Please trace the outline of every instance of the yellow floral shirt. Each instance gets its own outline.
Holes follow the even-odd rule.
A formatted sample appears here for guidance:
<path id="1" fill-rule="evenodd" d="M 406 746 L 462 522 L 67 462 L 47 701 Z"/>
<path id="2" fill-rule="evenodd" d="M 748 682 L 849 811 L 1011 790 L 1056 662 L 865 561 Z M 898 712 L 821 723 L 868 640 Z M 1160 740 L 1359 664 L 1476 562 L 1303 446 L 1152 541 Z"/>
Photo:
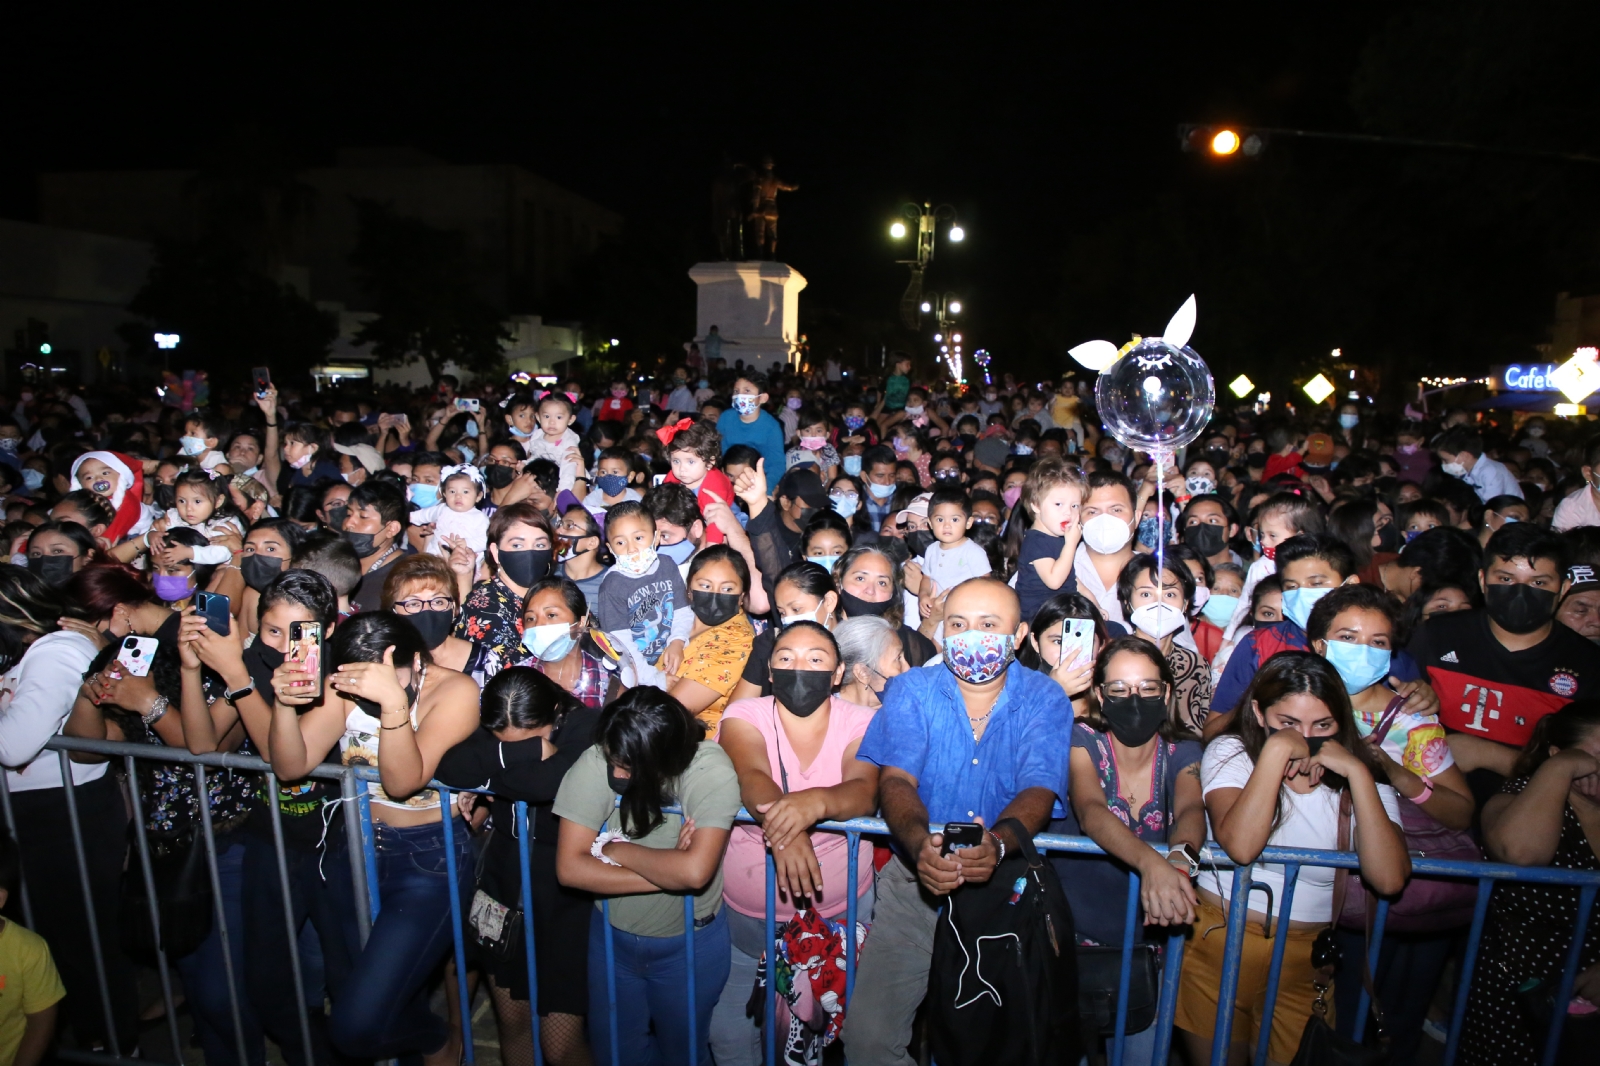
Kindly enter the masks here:
<path id="1" fill-rule="evenodd" d="M 724 709 L 732 692 L 739 680 L 751 653 L 755 633 L 745 614 L 741 612 L 725 623 L 702 631 L 688 641 L 677 677 L 690 679 L 720 694 L 718 698 L 696 716 L 707 726 L 708 736 L 715 736 Z"/>

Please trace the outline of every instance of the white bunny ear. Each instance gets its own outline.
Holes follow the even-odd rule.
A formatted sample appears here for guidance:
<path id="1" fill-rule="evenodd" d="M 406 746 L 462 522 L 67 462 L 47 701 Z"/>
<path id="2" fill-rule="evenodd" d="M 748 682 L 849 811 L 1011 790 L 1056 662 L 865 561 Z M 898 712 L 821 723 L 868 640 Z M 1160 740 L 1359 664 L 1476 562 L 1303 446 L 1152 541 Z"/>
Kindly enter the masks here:
<path id="1" fill-rule="evenodd" d="M 1162 339 L 1173 347 L 1184 348 L 1192 335 L 1196 321 L 1197 310 L 1195 297 L 1191 294 L 1170 320 L 1165 328 Z"/>
<path id="2" fill-rule="evenodd" d="M 1069 354 L 1086 368 L 1097 371 L 1103 370 L 1117 359 L 1119 349 L 1110 342 L 1102 340 L 1093 340 L 1081 344 L 1069 350 Z"/>

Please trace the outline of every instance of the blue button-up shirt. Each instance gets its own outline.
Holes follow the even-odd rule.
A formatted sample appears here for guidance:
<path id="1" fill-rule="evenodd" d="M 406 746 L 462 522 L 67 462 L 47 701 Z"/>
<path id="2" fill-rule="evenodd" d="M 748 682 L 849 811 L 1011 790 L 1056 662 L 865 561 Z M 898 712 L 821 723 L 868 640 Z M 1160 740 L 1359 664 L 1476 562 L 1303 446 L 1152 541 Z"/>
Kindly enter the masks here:
<path id="1" fill-rule="evenodd" d="M 1007 669 L 1003 690 L 995 704 L 980 741 L 975 741 L 959 688 L 950 670 L 941 664 L 910 670 L 888 681 L 882 703 L 862 740 L 857 757 L 882 767 L 895 766 L 914 777 L 931 823 L 970 822 L 980 816 L 991 827 L 1015 796 L 1029 787 L 1046 787 L 1058 797 L 1067 797 L 1073 706 L 1061 687 L 1046 675 L 1014 663 Z"/>

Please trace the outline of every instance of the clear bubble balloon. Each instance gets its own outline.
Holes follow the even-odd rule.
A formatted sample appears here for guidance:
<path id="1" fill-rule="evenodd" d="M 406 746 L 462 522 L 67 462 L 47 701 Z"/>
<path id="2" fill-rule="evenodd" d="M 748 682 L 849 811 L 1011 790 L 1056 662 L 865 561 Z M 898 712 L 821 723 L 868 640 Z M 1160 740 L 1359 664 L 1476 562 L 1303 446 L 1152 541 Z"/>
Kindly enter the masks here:
<path id="1" fill-rule="evenodd" d="M 1141 341 L 1100 373 L 1096 383 L 1096 404 L 1100 418 L 1110 434 L 1123 445 L 1148 451 L 1171 451 L 1193 442 L 1211 419 L 1215 398 L 1214 382 L 1206 363 L 1189 347 L 1176 347 L 1157 337 Z"/>

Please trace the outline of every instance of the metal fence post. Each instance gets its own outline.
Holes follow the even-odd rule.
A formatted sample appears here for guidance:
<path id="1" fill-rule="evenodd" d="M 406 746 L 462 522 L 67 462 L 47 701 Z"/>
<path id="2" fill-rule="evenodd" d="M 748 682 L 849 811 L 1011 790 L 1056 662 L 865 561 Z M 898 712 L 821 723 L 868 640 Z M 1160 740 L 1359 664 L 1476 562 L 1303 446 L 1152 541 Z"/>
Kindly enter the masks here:
<path id="1" fill-rule="evenodd" d="M 1126 1039 L 1127 1005 L 1131 974 L 1131 963 L 1138 911 L 1140 878 L 1137 871 L 1130 869 L 1126 904 L 1116 1012 L 1110 1066 L 1122 1066 Z"/>
<path id="2" fill-rule="evenodd" d="M 6 828 L 14 841 L 19 840 L 16 822 L 12 807 L 7 771 L 0 767 L 0 810 L 2 810 Z M 18 893 L 24 922 L 29 929 L 33 931 L 35 924 L 27 884 L 26 870 L 21 864 L 20 848 L 18 855 L 19 869 Z"/>
<path id="3" fill-rule="evenodd" d="M 620 1066 L 620 1054 L 617 1015 L 617 999 L 613 933 L 609 917 L 609 900 L 602 896 L 601 907 L 608 1002 L 608 1023 L 612 1066 Z"/>
<path id="4" fill-rule="evenodd" d="M 182 1045 L 178 1029 L 170 975 L 162 938 L 159 903 L 155 886 L 141 793 L 137 783 L 135 758 L 130 755 L 125 757 L 125 767 L 131 787 L 128 789 L 143 881 L 152 929 L 155 935 L 157 970 L 163 1001 L 168 1032 L 173 1054 L 179 1066 L 183 1066 Z"/>
<path id="5" fill-rule="evenodd" d="M 854 988 L 856 973 L 856 930 L 858 919 L 858 893 L 860 833 L 852 831 L 846 833 L 848 852 L 847 862 L 848 896 L 846 911 L 845 954 L 846 986 L 845 1004 L 847 1009 Z"/>
<path id="6" fill-rule="evenodd" d="M 1270 1045 L 1271 1027 L 1270 1021 L 1274 1012 L 1288 936 L 1286 921 L 1292 921 L 1292 906 L 1300 868 L 1298 862 L 1284 865 L 1284 892 L 1278 907 L 1278 920 L 1271 926 L 1276 938 L 1269 967 L 1263 1015 L 1269 1021 L 1261 1027 L 1254 1059 L 1254 1066 L 1265 1066 Z"/>
<path id="7" fill-rule="evenodd" d="M 249 1061 L 247 1053 L 226 917 L 224 894 L 220 878 L 219 865 L 211 811 L 209 788 L 204 763 L 197 763 L 193 766 L 196 783 L 197 801 L 213 894 L 214 914 L 222 949 L 223 966 L 234 1030 L 237 1054 L 241 1063 Z"/>
<path id="8" fill-rule="evenodd" d="M 1232 894 L 1228 916 L 1224 959 L 1218 991 L 1218 1004 L 1212 1045 L 1211 1066 L 1226 1066 L 1229 1053 L 1234 1006 L 1241 965 L 1241 955 L 1248 917 L 1248 895 L 1251 882 L 1251 868 L 1248 864 L 1235 867 Z"/>
<path id="9" fill-rule="evenodd" d="M 1156 1028 L 1155 1041 L 1151 1063 L 1165 1063 L 1169 1060 L 1178 993 L 1180 987 L 1185 936 L 1182 931 L 1167 936 L 1166 955 L 1155 1023 Z"/>
<path id="10" fill-rule="evenodd" d="M 1588 923 L 1597 892 L 1597 885 L 1587 884 L 1581 889 L 1577 916 L 1568 955 L 1554 999 L 1555 1007 L 1550 1028 L 1547 1034 L 1541 1061 L 1542 1066 L 1554 1066 L 1560 1046 L 1560 1039 L 1566 1013 L 1566 1005 L 1571 1001 L 1574 982 L 1581 957 Z"/>
<path id="11" fill-rule="evenodd" d="M 765 990 L 763 1005 L 764 1029 L 763 1033 L 764 1063 L 776 1065 L 776 1000 L 777 996 L 776 899 L 775 861 L 770 848 L 764 849 L 765 900 L 765 950 L 764 954 Z"/>
<path id="12" fill-rule="evenodd" d="M 1472 979 L 1482 934 L 1493 889 L 1493 881 L 1485 877 L 1478 879 L 1478 890 L 1473 918 L 1460 969 L 1454 1007 L 1452 1013 L 1443 1062 L 1445 1066 L 1453 1066 L 1459 1047 L 1460 1037 L 1468 1004 Z"/>
<path id="13" fill-rule="evenodd" d="M 519 864 L 521 873 L 520 902 L 523 915 L 523 928 L 528 976 L 532 1042 L 535 1066 L 543 1066 L 543 1061 L 538 1004 L 538 973 L 534 924 L 534 905 L 531 888 L 530 822 L 527 802 L 514 801 L 514 821 L 519 849 Z"/>
<path id="14" fill-rule="evenodd" d="M 699 1062 L 697 1033 L 698 1025 L 697 996 L 697 985 L 695 967 L 695 894 L 689 893 L 684 896 L 685 942 L 685 958 L 688 1011 L 688 1045 L 689 1057 L 687 1061 L 691 1065 Z"/>
<path id="15" fill-rule="evenodd" d="M 370 935 L 372 922 L 376 917 L 376 909 L 371 906 L 376 886 L 369 886 L 366 844 L 370 836 L 370 828 L 362 825 L 358 800 L 358 789 L 364 794 L 363 782 L 359 781 L 352 768 L 346 767 L 339 774 L 341 792 L 340 811 L 342 815 L 352 883 L 360 944 L 364 948 Z"/>
<path id="16" fill-rule="evenodd" d="M 86 923 L 90 937 L 98 988 L 101 997 L 106 1043 L 115 1055 L 121 1056 L 120 1043 L 116 1028 L 105 964 L 104 954 L 84 845 L 69 752 L 63 750 L 58 752 L 65 800 L 77 863 L 85 909 Z"/>
<path id="17" fill-rule="evenodd" d="M 468 989 L 460 888 L 458 881 L 458 866 L 454 851 L 454 822 L 453 793 L 445 788 L 438 788 L 440 804 L 443 844 L 445 851 L 454 956 L 457 974 L 457 992 L 459 999 L 463 1046 L 462 1061 L 469 1066 L 474 1063 L 474 1045 L 472 1035 L 471 999 Z"/>
<path id="18" fill-rule="evenodd" d="M 280 808 L 280 792 L 276 775 L 269 771 L 264 777 L 265 803 L 271 824 L 276 864 L 285 920 L 285 929 L 290 955 L 292 981 L 299 1010 L 299 1025 L 306 1066 L 314 1064 L 315 1058 L 310 1030 L 298 938 L 299 931 L 295 923 L 290 882 L 288 872 Z"/>
<path id="19" fill-rule="evenodd" d="M 1389 906 L 1389 899 L 1379 898 L 1377 904 L 1366 962 L 1367 969 L 1373 976 L 1373 988 L 1370 997 L 1365 979 L 1363 978 L 1356 1015 L 1353 1021 L 1353 1037 L 1358 1043 L 1363 1041 L 1369 1009 L 1373 1006 L 1371 1000 L 1376 994 L 1376 975 L 1379 969 L 1382 939 Z M 1379 1004 L 1376 1008 L 1381 1015 L 1382 1008 Z M 1338 921 L 1338 915 L 1333 915 L 1334 923 Z"/>

